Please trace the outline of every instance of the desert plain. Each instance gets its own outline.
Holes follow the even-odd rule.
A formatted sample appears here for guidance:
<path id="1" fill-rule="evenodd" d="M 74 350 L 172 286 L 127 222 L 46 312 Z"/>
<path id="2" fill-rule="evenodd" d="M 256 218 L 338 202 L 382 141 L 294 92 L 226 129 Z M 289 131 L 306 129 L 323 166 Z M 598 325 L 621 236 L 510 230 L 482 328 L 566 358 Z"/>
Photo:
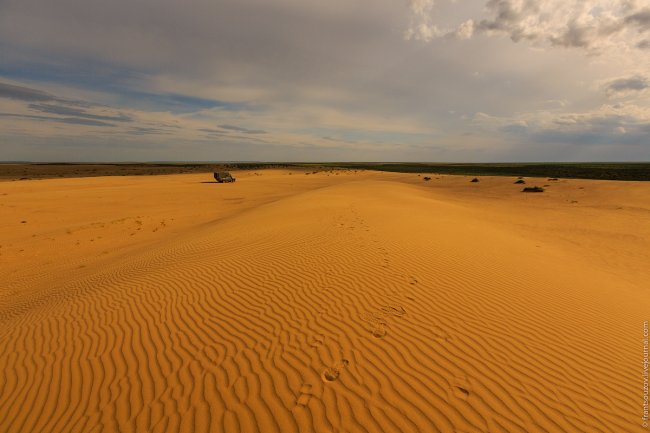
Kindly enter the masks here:
<path id="1" fill-rule="evenodd" d="M 227 432 L 358 432 L 535 433 L 550 432 L 625 433 L 642 431 L 642 321 L 650 319 L 650 182 L 526 179 L 527 185 L 548 185 L 544 193 L 523 193 L 513 177 L 482 177 L 474 184 L 468 176 L 403 174 L 348 170 L 306 171 L 288 169 L 235 172 L 235 184 L 215 184 L 209 173 L 0 181 L 0 432 Z"/>

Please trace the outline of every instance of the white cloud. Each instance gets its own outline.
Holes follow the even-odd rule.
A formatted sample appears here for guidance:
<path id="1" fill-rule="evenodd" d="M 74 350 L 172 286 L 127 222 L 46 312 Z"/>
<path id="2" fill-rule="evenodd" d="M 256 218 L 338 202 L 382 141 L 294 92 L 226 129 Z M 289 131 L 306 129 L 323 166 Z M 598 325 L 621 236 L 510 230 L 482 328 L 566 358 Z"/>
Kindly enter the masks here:
<path id="1" fill-rule="evenodd" d="M 410 9 L 411 15 L 410 24 L 405 33 L 405 38 L 408 39 L 418 40 L 427 42 L 441 35 L 440 31 L 438 29 L 432 22 L 432 13 L 434 6 L 434 0 L 410 0 Z"/>
<path id="2" fill-rule="evenodd" d="M 505 35 L 511 38 L 514 42 L 527 41 L 531 44 L 553 46 L 581 48 L 595 53 L 608 48 L 645 48 L 648 44 L 647 36 L 650 32 L 650 8 L 631 0 L 488 0 L 485 5 L 485 14 L 481 16 L 471 16 L 451 30 L 443 32 L 437 30 L 436 35 L 450 35 L 466 40 L 477 34 L 496 35 Z M 414 22 L 427 28 L 437 28 L 433 18 L 434 13 L 433 2 L 421 0 L 410 4 Z M 409 34 L 417 34 L 417 26 L 409 28 Z M 429 40 L 434 36 L 427 38 L 417 38 Z"/>
<path id="3" fill-rule="evenodd" d="M 457 29 L 454 34 L 456 36 L 460 39 L 469 39 L 473 36 L 475 29 L 474 30 L 475 25 L 474 21 L 470 19 L 461 24 Z"/>

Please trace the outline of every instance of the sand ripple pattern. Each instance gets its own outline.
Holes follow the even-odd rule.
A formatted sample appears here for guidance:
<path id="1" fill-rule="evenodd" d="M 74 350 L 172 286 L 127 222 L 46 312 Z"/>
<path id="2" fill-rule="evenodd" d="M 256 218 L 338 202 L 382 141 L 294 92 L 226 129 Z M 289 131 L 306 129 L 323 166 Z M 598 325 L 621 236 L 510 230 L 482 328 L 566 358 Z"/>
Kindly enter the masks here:
<path id="1" fill-rule="evenodd" d="M 633 391 L 639 384 L 636 341 L 629 328 L 648 305 L 605 305 L 577 272 L 561 274 L 561 262 L 548 272 L 542 257 L 532 265 L 522 258 L 535 254 L 535 246 L 487 227 L 471 228 L 475 216 L 445 203 L 425 202 L 406 187 L 379 181 L 331 187 L 290 198 L 206 227 L 173 242 L 58 286 L 41 288 L 39 295 L 3 303 L 0 315 L 0 432 L 197 432 L 446 432 L 450 433 L 639 432 L 639 402 Z M 495 257 L 494 245 L 505 245 L 510 251 Z M 610 321 L 626 308 L 625 320 Z"/>

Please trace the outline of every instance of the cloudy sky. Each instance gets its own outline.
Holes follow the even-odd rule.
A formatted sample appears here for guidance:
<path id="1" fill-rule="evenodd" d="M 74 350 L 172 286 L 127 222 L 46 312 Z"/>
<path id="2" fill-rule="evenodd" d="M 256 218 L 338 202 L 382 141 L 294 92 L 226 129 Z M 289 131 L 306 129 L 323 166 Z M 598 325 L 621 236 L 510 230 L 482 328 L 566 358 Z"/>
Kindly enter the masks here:
<path id="1" fill-rule="evenodd" d="M 327 0 L 0 0 L 0 160 L 73 161 L 249 160 L 276 161 L 608 161 L 650 160 L 650 3 L 646 0 Z"/>

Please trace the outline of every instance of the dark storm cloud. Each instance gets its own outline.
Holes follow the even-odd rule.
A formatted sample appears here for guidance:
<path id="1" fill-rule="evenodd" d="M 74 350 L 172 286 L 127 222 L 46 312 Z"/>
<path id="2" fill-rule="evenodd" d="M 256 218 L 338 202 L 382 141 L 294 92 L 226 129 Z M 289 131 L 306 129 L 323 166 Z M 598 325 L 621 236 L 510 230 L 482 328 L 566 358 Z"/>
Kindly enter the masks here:
<path id="1" fill-rule="evenodd" d="M 631 24 L 637 26 L 640 30 L 645 31 L 650 31 L 650 7 L 645 9 L 641 10 L 628 16 L 624 20 L 626 24 Z"/>
<path id="2" fill-rule="evenodd" d="M 494 16 L 489 19 L 483 19 L 478 23 L 477 28 L 481 30 L 504 31 L 510 33 L 514 41 L 520 40 L 523 30 L 521 23 L 522 19 L 533 9 L 533 3 L 525 3 L 521 9 L 514 6 L 512 1 L 506 0 L 491 0 L 486 3 L 486 8 L 492 12 Z"/>
<path id="3" fill-rule="evenodd" d="M 644 50 L 649 50 L 650 48 L 650 39 L 646 39 L 639 42 L 636 46 L 638 48 Z"/>
<path id="4" fill-rule="evenodd" d="M 588 27 L 579 25 L 573 21 L 567 24 L 567 29 L 558 36 L 548 38 L 552 45 L 569 48 L 573 47 L 580 48 L 589 48 L 593 43 L 593 29 Z"/>
<path id="5" fill-rule="evenodd" d="M 638 76 L 634 76 L 625 78 L 621 78 L 608 82 L 605 86 L 606 91 L 611 94 L 621 93 L 628 92 L 638 92 L 650 88 L 650 81 L 647 77 L 636 75 Z"/>

